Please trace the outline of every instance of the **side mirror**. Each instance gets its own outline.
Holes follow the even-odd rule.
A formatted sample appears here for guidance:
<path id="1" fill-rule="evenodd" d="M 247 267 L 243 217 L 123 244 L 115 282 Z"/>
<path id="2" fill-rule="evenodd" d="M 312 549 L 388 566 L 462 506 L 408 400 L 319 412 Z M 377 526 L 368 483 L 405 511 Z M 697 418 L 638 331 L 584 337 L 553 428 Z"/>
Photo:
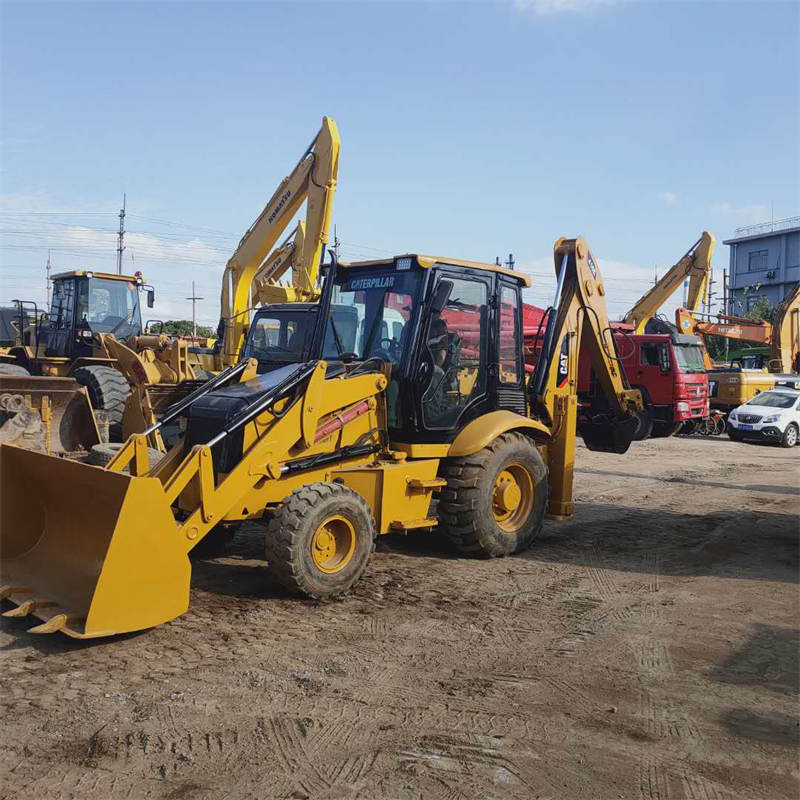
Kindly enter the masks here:
<path id="1" fill-rule="evenodd" d="M 438 283 L 431 305 L 432 310 L 437 314 L 441 314 L 447 304 L 454 286 L 453 282 L 448 280 L 443 279 Z"/>
<path id="2" fill-rule="evenodd" d="M 155 298 L 155 290 L 151 288 L 147 290 L 147 305 L 151 310 L 154 306 Z"/>
<path id="3" fill-rule="evenodd" d="M 662 373 L 667 374 L 670 372 L 671 368 L 670 352 L 668 347 L 663 345 L 660 349 L 660 369 Z"/>

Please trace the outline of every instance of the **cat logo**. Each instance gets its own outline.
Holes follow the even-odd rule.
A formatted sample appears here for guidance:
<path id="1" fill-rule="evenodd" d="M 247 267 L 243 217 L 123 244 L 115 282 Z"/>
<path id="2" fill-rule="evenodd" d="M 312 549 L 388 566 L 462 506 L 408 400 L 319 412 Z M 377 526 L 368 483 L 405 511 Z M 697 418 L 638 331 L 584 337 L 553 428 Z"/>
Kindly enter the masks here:
<path id="1" fill-rule="evenodd" d="M 566 335 L 563 341 L 559 358 L 556 384 L 559 389 L 566 385 L 569 377 L 569 337 Z"/>

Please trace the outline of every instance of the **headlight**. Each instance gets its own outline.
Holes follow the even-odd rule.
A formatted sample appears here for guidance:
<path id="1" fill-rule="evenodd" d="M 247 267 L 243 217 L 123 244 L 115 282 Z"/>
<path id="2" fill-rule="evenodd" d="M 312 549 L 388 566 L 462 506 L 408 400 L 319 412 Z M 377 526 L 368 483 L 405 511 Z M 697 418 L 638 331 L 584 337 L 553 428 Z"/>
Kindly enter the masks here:
<path id="1" fill-rule="evenodd" d="M 690 406 L 688 402 L 680 402 L 676 403 L 676 409 L 679 411 L 687 412 L 690 410 Z"/>
<path id="2" fill-rule="evenodd" d="M 731 420 L 737 420 L 736 411 L 732 411 L 731 413 L 730 411 L 729 418 Z"/>
<path id="3" fill-rule="evenodd" d="M 780 413 L 774 414 L 763 418 L 762 423 L 770 423 L 779 421 L 783 415 Z"/>

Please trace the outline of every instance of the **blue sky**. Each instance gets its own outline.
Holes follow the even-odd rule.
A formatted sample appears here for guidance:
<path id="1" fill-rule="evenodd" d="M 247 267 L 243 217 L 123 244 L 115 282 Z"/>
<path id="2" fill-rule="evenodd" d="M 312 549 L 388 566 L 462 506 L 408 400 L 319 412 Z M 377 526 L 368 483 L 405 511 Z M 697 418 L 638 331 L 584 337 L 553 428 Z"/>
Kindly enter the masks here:
<path id="1" fill-rule="evenodd" d="M 494 2 L 224 3 L 2 3 L 2 218 L 0 302 L 16 297 L 44 299 L 43 266 L 50 246 L 56 268 L 114 269 L 116 216 L 123 192 L 128 194 L 126 269 L 141 269 L 159 289 L 158 317 L 186 317 L 192 280 L 197 280 L 202 321 L 216 321 L 222 267 L 241 236 L 314 135 L 323 113 L 335 117 L 343 139 L 334 217 L 347 259 L 408 250 L 490 261 L 514 252 L 518 267 L 534 273 L 533 301 L 545 306 L 552 287 L 551 245 L 558 236 L 586 236 L 605 270 L 612 316 L 619 316 L 645 291 L 655 269 L 672 265 L 706 227 L 718 237 L 715 271 L 720 279 L 729 254 L 720 241 L 742 226 L 800 212 L 798 44 L 800 13 L 793 2 L 606 2 L 599 0 Z"/>

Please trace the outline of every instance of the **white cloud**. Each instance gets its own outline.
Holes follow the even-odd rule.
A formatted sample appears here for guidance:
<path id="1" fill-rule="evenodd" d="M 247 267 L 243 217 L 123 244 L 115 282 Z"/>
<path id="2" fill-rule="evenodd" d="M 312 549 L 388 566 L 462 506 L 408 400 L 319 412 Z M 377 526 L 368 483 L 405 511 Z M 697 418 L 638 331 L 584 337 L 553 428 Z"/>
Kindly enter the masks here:
<path id="1" fill-rule="evenodd" d="M 668 204 L 674 204 L 677 200 L 677 195 L 671 192 L 666 191 L 659 193 L 660 199 L 664 202 Z"/>
<path id="2" fill-rule="evenodd" d="M 754 224 L 764 222 L 769 220 L 771 215 L 770 209 L 765 205 L 761 204 L 756 204 L 738 207 L 728 202 L 717 202 L 711 204 L 710 209 L 713 213 L 734 221 L 749 224 Z"/>
<path id="3" fill-rule="evenodd" d="M 531 12 L 541 15 L 549 15 L 563 13 L 583 13 L 593 11 L 599 8 L 617 4 L 617 0 L 514 0 L 514 8 L 521 12 Z"/>

